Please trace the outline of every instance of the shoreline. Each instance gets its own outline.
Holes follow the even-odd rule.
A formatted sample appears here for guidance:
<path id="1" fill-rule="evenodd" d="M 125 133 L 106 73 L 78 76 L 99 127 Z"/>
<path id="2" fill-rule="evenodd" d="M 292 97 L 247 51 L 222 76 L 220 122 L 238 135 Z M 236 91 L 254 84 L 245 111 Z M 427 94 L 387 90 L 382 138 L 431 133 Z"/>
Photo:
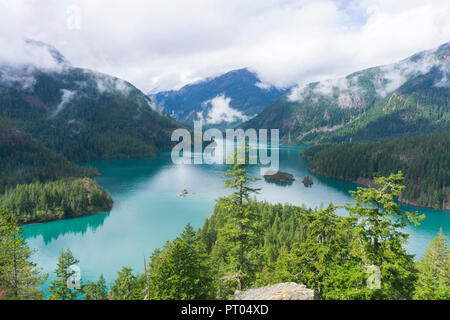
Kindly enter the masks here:
<path id="1" fill-rule="evenodd" d="M 33 225 L 51 222 L 68 220 L 80 218 L 92 215 L 104 213 L 107 213 L 112 210 L 113 206 L 113 204 L 111 204 L 110 208 L 106 210 L 101 209 L 86 213 L 79 216 L 76 216 L 64 218 L 57 218 L 55 217 L 47 220 L 41 221 L 36 221 L 18 222 L 18 225 L 21 226 L 29 225 Z"/>
<path id="2" fill-rule="evenodd" d="M 357 185 L 368 187 L 374 187 L 374 181 L 371 179 L 367 178 L 363 178 L 361 177 L 354 181 L 339 178 L 326 176 L 308 167 L 308 170 L 313 173 L 325 178 L 330 179 L 335 179 L 341 181 L 349 182 L 353 183 Z M 417 203 L 413 200 L 402 198 L 403 197 L 398 197 L 398 201 L 402 204 L 411 206 L 424 209 L 432 209 L 434 210 L 449 211 L 450 213 L 450 209 L 442 208 L 437 208 L 425 206 Z M 303 157 L 307 160 L 309 158 Z"/>

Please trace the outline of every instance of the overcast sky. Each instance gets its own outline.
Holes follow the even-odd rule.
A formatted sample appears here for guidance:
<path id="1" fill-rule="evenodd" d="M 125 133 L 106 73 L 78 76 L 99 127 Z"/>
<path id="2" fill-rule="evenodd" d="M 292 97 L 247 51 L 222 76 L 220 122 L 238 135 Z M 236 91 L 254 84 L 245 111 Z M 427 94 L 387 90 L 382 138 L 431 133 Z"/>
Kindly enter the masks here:
<path id="1" fill-rule="evenodd" d="M 53 44 L 73 65 L 92 69 L 120 77 L 131 82 L 145 92 L 178 88 L 185 84 L 237 68 L 248 67 L 257 72 L 264 82 L 280 86 L 338 77 L 363 68 L 397 61 L 419 51 L 435 47 L 450 40 L 450 0 L 370 0 L 348 1 L 313 0 L 144 0 L 140 1 L 88 0 L 63 1 L 59 0 L 0 0 L 0 59 L 19 59 L 22 53 L 13 46 L 21 39 L 30 38 Z"/>

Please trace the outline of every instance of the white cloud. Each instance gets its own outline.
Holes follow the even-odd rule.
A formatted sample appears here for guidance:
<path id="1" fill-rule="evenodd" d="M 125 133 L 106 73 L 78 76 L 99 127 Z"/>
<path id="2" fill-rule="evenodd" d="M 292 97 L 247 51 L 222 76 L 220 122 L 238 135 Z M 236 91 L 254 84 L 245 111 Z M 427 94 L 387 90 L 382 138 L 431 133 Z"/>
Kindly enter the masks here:
<path id="1" fill-rule="evenodd" d="M 123 80 L 119 78 L 115 78 L 98 72 L 86 71 L 96 82 L 97 86 L 97 90 L 102 94 L 109 91 L 119 91 L 125 96 L 129 95 L 131 89 L 130 85 Z"/>
<path id="2" fill-rule="evenodd" d="M 52 114 L 52 117 L 56 116 L 57 114 L 63 110 L 68 103 L 72 100 L 76 93 L 76 91 L 73 91 L 65 89 L 61 89 L 62 97 L 61 95 L 61 100 L 56 109 Z"/>
<path id="3" fill-rule="evenodd" d="M 308 82 L 341 77 L 354 71 L 373 66 L 392 63 L 421 50 L 432 48 L 450 40 L 450 1 L 444 0 L 417 1 L 363 0 L 336 1 L 326 0 L 214 0 L 170 0 L 131 0 L 127 1 L 53 0 L 42 1 L 24 0 L 9 1 L 0 0 L 0 60 L 13 60 L 17 61 L 29 59 L 19 48 L 18 39 L 29 38 L 45 41 L 59 49 L 73 65 L 95 70 L 125 79 L 144 91 L 177 88 L 189 82 L 237 68 L 248 67 L 256 71 L 264 83 L 279 85 Z M 73 5 L 80 6 L 81 20 L 80 30 L 69 29 L 67 8 Z M 52 63 L 45 58 L 42 63 Z"/>
<path id="4" fill-rule="evenodd" d="M 224 122 L 230 123 L 237 121 L 245 121 L 249 119 L 249 118 L 239 111 L 234 109 L 230 107 L 231 98 L 227 97 L 223 94 L 217 96 L 214 98 L 203 102 L 202 105 L 205 110 L 204 112 L 198 112 L 197 115 L 200 121 L 201 119 L 206 124 L 218 124 Z M 203 114 L 206 113 L 206 116 Z"/>
<path id="5" fill-rule="evenodd" d="M 272 85 L 268 83 L 258 82 L 254 84 L 256 85 L 254 86 L 256 86 L 264 90 L 269 90 L 272 86 Z"/>
<path id="6" fill-rule="evenodd" d="M 436 87 L 449 88 L 450 88 L 450 66 L 448 65 L 444 68 L 442 68 L 442 78 L 438 81 L 435 84 Z"/>
<path id="7" fill-rule="evenodd" d="M 371 77 L 378 96 L 384 97 L 404 84 L 405 82 L 414 77 L 428 72 L 434 67 L 439 68 L 443 75 L 441 80 L 434 85 L 439 86 L 445 86 L 446 84 L 449 67 L 449 61 L 438 58 L 434 50 L 426 50 L 414 56 L 414 59 L 407 58 L 393 64 L 385 65 L 367 70 L 372 73 L 376 71 L 376 76 Z M 307 97 L 312 94 L 319 94 L 325 96 L 330 97 L 335 93 L 339 93 L 338 102 L 342 106 L 350 104 L 347 101 L 360 98 L 364 92 L 365 88 L 358 86 L 358 78 L 366 73 L 365 71 L 355 73 L 348 77 L 324 80 L 312 85 L 300 85 L 293 88 L 287 97 L 289 101 L 301 102 Z M 333 91 L 338 89 L 338 92 Z"/>

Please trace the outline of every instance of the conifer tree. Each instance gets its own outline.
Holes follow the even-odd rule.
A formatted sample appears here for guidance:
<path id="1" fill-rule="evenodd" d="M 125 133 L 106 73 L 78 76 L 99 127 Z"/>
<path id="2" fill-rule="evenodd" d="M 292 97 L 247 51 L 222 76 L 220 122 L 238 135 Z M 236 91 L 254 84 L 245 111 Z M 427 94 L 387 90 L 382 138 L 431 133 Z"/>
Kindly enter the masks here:
<path id="1" fill-rule="evenodd" d="M 207 264 L 206 257 L 198 247 L 196 240 L 196 233 L 189 223 L 187 224 L 182 234 L 173 241 L 167 244 L 162 251 L 155 254 L 152 258 L 151 263 L 150 288 L 151 299 L 189 300 L 198 299 L 206 299 L 211 297 L 211 281 L 212 276 Z"/>
<path id="2" fill-rule="evenodd" d="M 132 272 L 132 268 L 128 267 L 123 267 L 121 271 L 119 272 L 114 284 L 111 289 L 111 300 L 143 300 L 143 288 L 139 280 Z"/>
<path id="3" fill-rule="evenodd" d="M 261 179 L 252 177 L 248 171 L 250 167 L 258 165 L 251 164 L 250 153 L 250 149 L 247 142 L 242 145 L 238 146 L 236 151 L 229 155 L 229 159 L 227 166 L 230 168 L 222 174 L 226 177 L 224 181 L 225 187 L 236 190 L 229 196 L 221 199 L 217 205 L 227 212 L 226 223 L 218 232 L 217 244 L 215 251 L 216 260 L 223 259 L 220 273 L 222 276 L 219 281 L 227 283 L 228 290 L 234 287 L 238 290 L 241 290 L 249 284 L 254 276 L 254 266 L 259 257 L 259 253 L 256 249 L 256 245 L 258 232 L 258 214 L 255 207 L 248 204 L 252 195 L 258 193 L 260 189 L 251 187 L 250 183 Z M 242 155 L 244 155 L 244 159 L 242 162 Z"/>
<path id="4" fill-rule="evenodd" d="M 412 256 L 407 253 L 403 246 L 409 236 L 401 231 L 408 224 L 418 225 L 420 221 L 424 219 L 424 215 L 419 216 L 417 212 L 403 212 L 396 201 L 405 187 L 403 184 L 404 178 L 401 170 L 397 174 L 392 174 L 388 177 L 375 177 L 375 187 L 358 187 L 356 191 L 349 191 L 355 198 L 355 203 L 347 206 L 351 217 L 357 221 L 357 237 L 362 243 L 360 255 L 366 265 L 375 265 L 381 269 L 381 278 L 382 288 L 373 294 L 375 298 L 408 299 L 412 296 L 416 279 L 416 270 Z"/>
<path id="5" fill-rule="evenodd" d="M 76 269 L 71 267 L 79 263 L 79 260 L 74 257 L 70 249 L 60 250 L 60 255 L 58 261 L 57 268 L 55 271 L 56 279 L 52 281 L 49 287 L 50 299 L 53 300 L 79 300 L 84 292 L 84 285 L 81 283 L 81 275 L 76 274 Z M 72 281 L 79 280 L 79 284 Z M 77 280 L 78 275 L 80 278 Z"/>
<path id="6" fill-rule="evenodd" d="M 103 276 L 101 274 L 97 283 L 89 281 L 86 283 L 85 288 L 85 294 L 84 299 L 87 300 L 108 300 L 108 291 L 106 286 L 106 282 Z"/>
<path id="7" fill-rule="evenodd" d="M 450 300 L 450 250 L 448 247 L 447 239 L 443 233 L 442 228 L 441 228 L 438 236 L 433 239 L 428 248 L 423 258 L 418 263 L 419 274 L 414 297 L 415 299 L 438 300 Z"/>
<path id="8" fill-rule="evenodd" d="M 42 275 L 41 271 L 35 264 L 30 261 L 34 251 L 29 249 L 25 241 L 22 228 L 17 225 L 17 220 L 9 215 L 5 210 L 0 207 L 0 299 L 28 300 L 33 299 L 43 299 L 43 294 L 39 291 L 39 287 L 45 280 L 48 275 Z"/>

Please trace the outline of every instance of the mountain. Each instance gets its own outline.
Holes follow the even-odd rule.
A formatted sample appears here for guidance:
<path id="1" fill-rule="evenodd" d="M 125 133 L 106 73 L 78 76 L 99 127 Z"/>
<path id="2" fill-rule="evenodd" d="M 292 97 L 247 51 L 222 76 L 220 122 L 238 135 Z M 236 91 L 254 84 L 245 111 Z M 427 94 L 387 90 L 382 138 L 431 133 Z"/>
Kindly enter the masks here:
<path id="1" fill-rule="evenodd" d="M 288 144 L 366 140 L 371 140 L 423 133 L 450 130 L 450 115 L 449 111 L 450 99 L 450 43 L 446 43 L 436 49 L 421 52 L 394 64 L 371 68 L 356 72 L 342 78 L 312 83 L 294 88 L 287 94 L 277 100 L 256 117 L 242 124 L 241 128 L 279 128 L 281 141 Z"/>
<path id="2" fill-rule="evenodd" d="M 306 149 L 302 154 L 309 159 L 308 169 L 318 174 L 331 178 L 341 179 L 367 185 L 372 185 L 374 176 L 387 176 L 391 173 L 401 170 L 405 177 L 406 188 L 402 193 L 400 201 L 418 206 L 432 207 L 436 209 L 450 209 L 450 158 L 450 131 L 425 135 L 372 142 L 350 142 L 334 144 L 323 144 Z"/>
<path id="3" fill-rule="evenodd" d="M 45 66 L 34 63 L 0 63 L 0 120 L 9 124 L 12 128 L 28 134 L 46 147 L 70 160 L 77 161 L 88 161 L 93 159 L 150 156 L 171 146 L 170 133 L 181 125 L 163 113 L 153 101 L 130 83 L 115 77 L 85 69 L 72 67 L 66 58 L 53 47 L 37 41 L 27 41 L 26 46 L 30 52 L 42 54 L 40 61 L 45 61 Z"/>
<path id="4" fill-rule="evenodd" d="M 99 174 L 97 170 L 89 167 L 81 167 L 72 162 L 67 160 L 64 156 L 49 149 L 27 134 L 11 127 L 7 123 L 0 122 L 0 193 L 3 193 L 6 186 L 14 186 L 17 184 L 24 184 L 36 181 L 53 181 L 61 178 L 94 176 Z"/>
<path id="5" fill-rule="evenodd" d="M 217 77 L 207 79 L 202 81 L 187 85 L 178 90 L 165 91 L 150 95 L 155 102 L 163 108 L 165 112 L 181 122 L 192 125 L 193 120 L 203 120 L 205 125 L 225 126 L 229 127 L 240 123 L 258 114 L 274 101 L 286 93 L 289 89 L 281 89 L 271 86 L 262 83 L 256 74 L 246 69 L 239 69 L 224 74 Z"/>

